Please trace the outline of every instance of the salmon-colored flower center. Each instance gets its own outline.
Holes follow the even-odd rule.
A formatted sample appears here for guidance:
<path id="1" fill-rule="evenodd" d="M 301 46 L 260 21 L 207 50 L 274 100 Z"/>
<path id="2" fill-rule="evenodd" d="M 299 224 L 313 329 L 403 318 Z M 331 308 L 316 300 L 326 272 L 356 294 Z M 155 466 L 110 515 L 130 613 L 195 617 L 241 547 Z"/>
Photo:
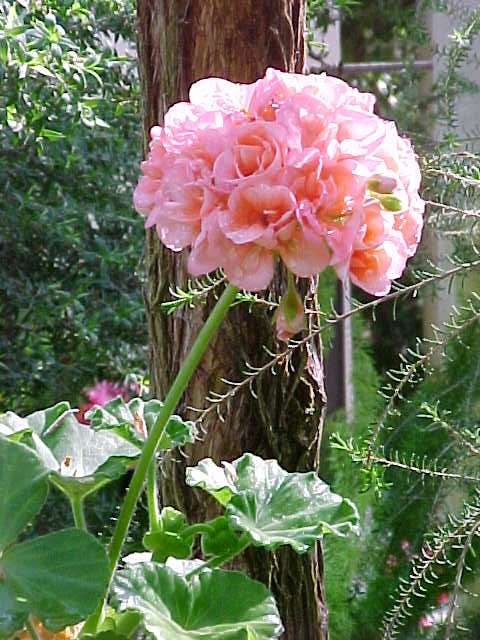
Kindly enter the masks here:
<path id="1" fill-rule="evenodd" d="M 222 212 L 220 220 L 221 227 L 227 238 L 238 244 L 243 244 L 247 242 L 256 242 L 273 249 L 277 246 L 276 235 L 278 225 L 287 218 L 292 217 L 296 204 L 295 198 L 291 191 L 285 186 L 271 186 L 263 184 L 249 186 L 235 190 L 231 195 L 228 201 L 228 209 Z"/>

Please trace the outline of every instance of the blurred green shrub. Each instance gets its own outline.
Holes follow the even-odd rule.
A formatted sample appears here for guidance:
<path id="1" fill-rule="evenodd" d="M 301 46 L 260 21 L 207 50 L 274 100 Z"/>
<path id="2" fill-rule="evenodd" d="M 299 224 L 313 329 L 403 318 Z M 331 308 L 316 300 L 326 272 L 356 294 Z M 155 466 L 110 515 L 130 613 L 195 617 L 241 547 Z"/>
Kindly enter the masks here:
<path id="1" fill-rule="evenodd" d="M 133 46 L 134 3 L 129 0 L 46 0 L 0 1 L 0 134 L 2 149 L 0 156 L 0 180 L 3 186 L 0 250 L 0 408 L 29 411 L 67 397 L 76 403 L 81 390 L 98 378 L 121 379 L 128 371 L 144 369 L 146 336 L 143 311 L 141 259 L 143 240 L 142 225 L 131 206 L 131 193 L 140 154 L 138 118 L 138 88 Z"/>

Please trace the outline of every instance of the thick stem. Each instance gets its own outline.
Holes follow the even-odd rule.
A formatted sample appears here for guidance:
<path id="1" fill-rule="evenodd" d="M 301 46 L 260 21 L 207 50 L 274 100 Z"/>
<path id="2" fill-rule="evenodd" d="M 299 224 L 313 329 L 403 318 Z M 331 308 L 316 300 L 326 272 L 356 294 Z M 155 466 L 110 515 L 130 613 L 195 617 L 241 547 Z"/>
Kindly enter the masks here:
<path id="1" fill-rule="evenodd" d="M 165 399 L 163 407 L 144 445 L 122 506 L 109 548 L 110 574 L 110 584 L 113 577 L 138 499 L 143 489 L 148 470 L 153 459 L 159 442 L 163 435 L 168 421 L 175 410 L 191 378 L 198 366 L 211 340 L 217 331 L 236 296 L 238 289 L 232 285 L 228 285 L 203 326 L 170 389 Z M 81 634 L 95 633 L 103 611 L 103 602 L 87 620 Z"/>
<path id="2" fill-rule="evenodd" d="M 83 502 L 83 498 L 79 496 L 71 497 L 69 495 L 69 498 L 73 515 L 75 526 L 80 529 L 87 531 L 87 527 L 84 510 Z"/>
<path id="3" fill-rule="evenodd" d="M 147 481 L 147 496 L 148 502 L 149 524 L 149 528 L 151 532 L 155 532 L 159 531 L 160 525 L 160 513 L 159 498 L 157 476 L 156 459 L 154 457 L 149 466 Z"/>

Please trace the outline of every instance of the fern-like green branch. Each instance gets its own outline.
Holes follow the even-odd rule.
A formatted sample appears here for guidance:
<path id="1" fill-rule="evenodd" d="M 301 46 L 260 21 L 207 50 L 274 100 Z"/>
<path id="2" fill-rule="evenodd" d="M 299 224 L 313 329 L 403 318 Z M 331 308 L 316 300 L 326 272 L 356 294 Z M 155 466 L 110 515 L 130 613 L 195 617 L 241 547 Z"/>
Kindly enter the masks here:
<path id="1" fill-rule="evenodd" d="M 463 570 L 459 575 L 458 568 L 464 561 L 463 550 L 457 563 L 453 563 L 447 554 L 449 549 L 457 550 L 469 546 L 480 525 L 480 498 L 478 492 L 475 499 L 471 504 L 465 505 L 462 515 L 458 518 L 452 517 L 447 525 L 440 528 L 434 533 L 431 540 L 425 541 L 420 554 L 413 561 L 408 581 L 402 580 L 400 585 L 395 603 L 384 619 L 383 640 L 391 640 L 398 638 L 399 630 L 407 620 L 412 604 L 413 597 L 422 597 L 426 590 L 426 585 L 433 583 L 438 578 L 433 569 L 439 565 L 457 565 L 457 577 L 463 575 Z"/>

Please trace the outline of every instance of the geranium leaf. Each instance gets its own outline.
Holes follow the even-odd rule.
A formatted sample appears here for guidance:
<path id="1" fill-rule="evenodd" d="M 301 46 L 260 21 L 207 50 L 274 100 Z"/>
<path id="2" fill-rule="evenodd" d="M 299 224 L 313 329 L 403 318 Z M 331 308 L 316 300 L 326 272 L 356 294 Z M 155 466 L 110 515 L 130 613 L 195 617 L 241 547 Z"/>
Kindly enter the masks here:
<path id="1" fill-rule="evenodd" d="M 12 440 L 19 440 L 34 450 L 50 474 L 51 481 L 69 496 L 79 495 L 84 497 L 126 472 L 140 452 L 139 447 L 131 444 L 114 432 L 97 432 L 78 422 L 68 403 L 62 402 L 54 406 L 22 418 L 11 412 L 0 416 L 0 433 Z"/>
<path id="2" fill-rule="evenodd" d="M 16 540 L 17 536 L 40 510 L 48 494 L 48 471 L 34 452 L 24 445 L 0 436 L 0 551 Z"/>
<path id="3" fill-rule="evenodd" d="M 0 415 L 0 434 L 6 436 L 10 436 L 16 433 L 27 432 L 31 431 L 40 436 L 45 434 L 56 425 L 65 414 L 73 412 L 68 402 L 61 402 L 44 410 L 37 411 L 24 418 L 19 416 L 13 412 L 9 411 L 4 414 Z"/>
<path id="4" fill-rule="evenodd" d="M 145 627 L 158 640 L 193 640 L 203 638 L 210 640 L 247 640 L 249 628 L 255 632 L 259 640 L 278 638 L 283 630 L 276 605 L 272 596 L 265 586 L 238 572 L 227 572 L 220 570 L 207 570 L 189 579 L 181 576 L 166 566 L 155 563 L 145 563 L 119 572 L 113 585 L 114 603 L 122 609 L 134 609 L 142 613 Z"/>
<path id="5" fill-rule="evenodd" d="M 225 515 L 233 528 L 250 534 L 253 544 L 273 550 L 282 545 L 289 545 L 300 554 L 312 548 L 315 542 L 326 533 L 341 535 L 357 530 L 358 512 L 351 502 L 331 492 L 328 486 L 314 473 L 290 473 L 281 468 L 275 460 L 265 460 L 251 454 L 246 454 L 224 469 L 213 464 L 211 460 L 203 460 L 197 467 L 187 470 L 187 483 L 204 488 L 211 493 L 218 491 L 223 482 L 233 494 L 226 505 Z M 220 481 L 223 473 L 225 480 Z"/>
<path id="6" fill-rule="evenodd" d="M 194 442 L 197 435 L 197 429 L 194 423 L 190 421 L 185 421 L 175 414 L 169 420 L 164 433 L 159 443 L 159 450 L 171 450 Z"/>
<path id="7" fill-rule="evenodd" d="M 135 611 L 127 611 L 120 613 L 109 608 L 107 615 L 100 625 L 96 634 L 87 634 L 82 637 L 98 640 L 125 640 L 133 636 L 142 622 L 142 618 L 141 614 Z"/>
<path id="8" fill-rule="evenodd" d="M 59 423 L 54 430 L 41 440 L 41 447 L 37 439 L 33 439 L 33 443 L 44 461 L 53 471 L 51 480 L 68 495 L 81 495 L 86 496 L 112 480 L 119 477 L 125 473 L 139 454 L 139 450 L 114 433 L 102 432 L 96 432 L 86 426 L 79 423 L 73 415 L 68 414 Z M 52 458 L 55 462 L 53 468 Z"/>
<path id="9" fill-rule="evenodd" d="M 165 562 L 165 566 L 171 570 L 178 575 L 185 577 L 193 571 L 195 571 L 205 564 L 205 562 L 199 559 L 180 559 L 171 557 Z"/>
<path id="10" fill-rule="evenodd" d="M 222 463 L 223 467 L 217 466 L 212 459 L 206 458 L 198 463 L 196 467 L 188 467 L 186 470 L 186 482 L 189 486 L 201 488 L 213 496 L 218 502 L 224 506 L 228 503 L 237 490 L 235 486 L 236 474 L 234 467 L 228 463 Z"/>
<path id="11" fill-rule="evenodd" d="M 155 423 L 164 403 L 154 399 L 145 402 L 140 398 L 135 398 L 126 403 L 121 397 L 117 397 L 102 407 L 96 406 L 86 414 L 91 423 L 91 427 L 96 430 L 112 430 L 135 445 L 140 447 L 142 442 Z M 194 443 L 197 431 L 194 422 L 182 420 L 178 415 L 173 415 L 168 422 L 165 432 L 159 443 L 159 450 L 168 450 L 183 446 L 188 443 Z"/>
<path id="12" fill-rule="evenodd" d="M 41 620 L 48 629 L 57 630 L 84 620 L 96 607 L 104 593 L 108 583 L 109 567 L 107 555 L 102 545 L 92 536 L 86 532 L 78 529 L 67 529 L 30 540 L 10 547 L 3 554 L 0 560 L 0 571 L 4 577 L 6 584 L 17 597 L 25 599 L 29 611 Z"/>

